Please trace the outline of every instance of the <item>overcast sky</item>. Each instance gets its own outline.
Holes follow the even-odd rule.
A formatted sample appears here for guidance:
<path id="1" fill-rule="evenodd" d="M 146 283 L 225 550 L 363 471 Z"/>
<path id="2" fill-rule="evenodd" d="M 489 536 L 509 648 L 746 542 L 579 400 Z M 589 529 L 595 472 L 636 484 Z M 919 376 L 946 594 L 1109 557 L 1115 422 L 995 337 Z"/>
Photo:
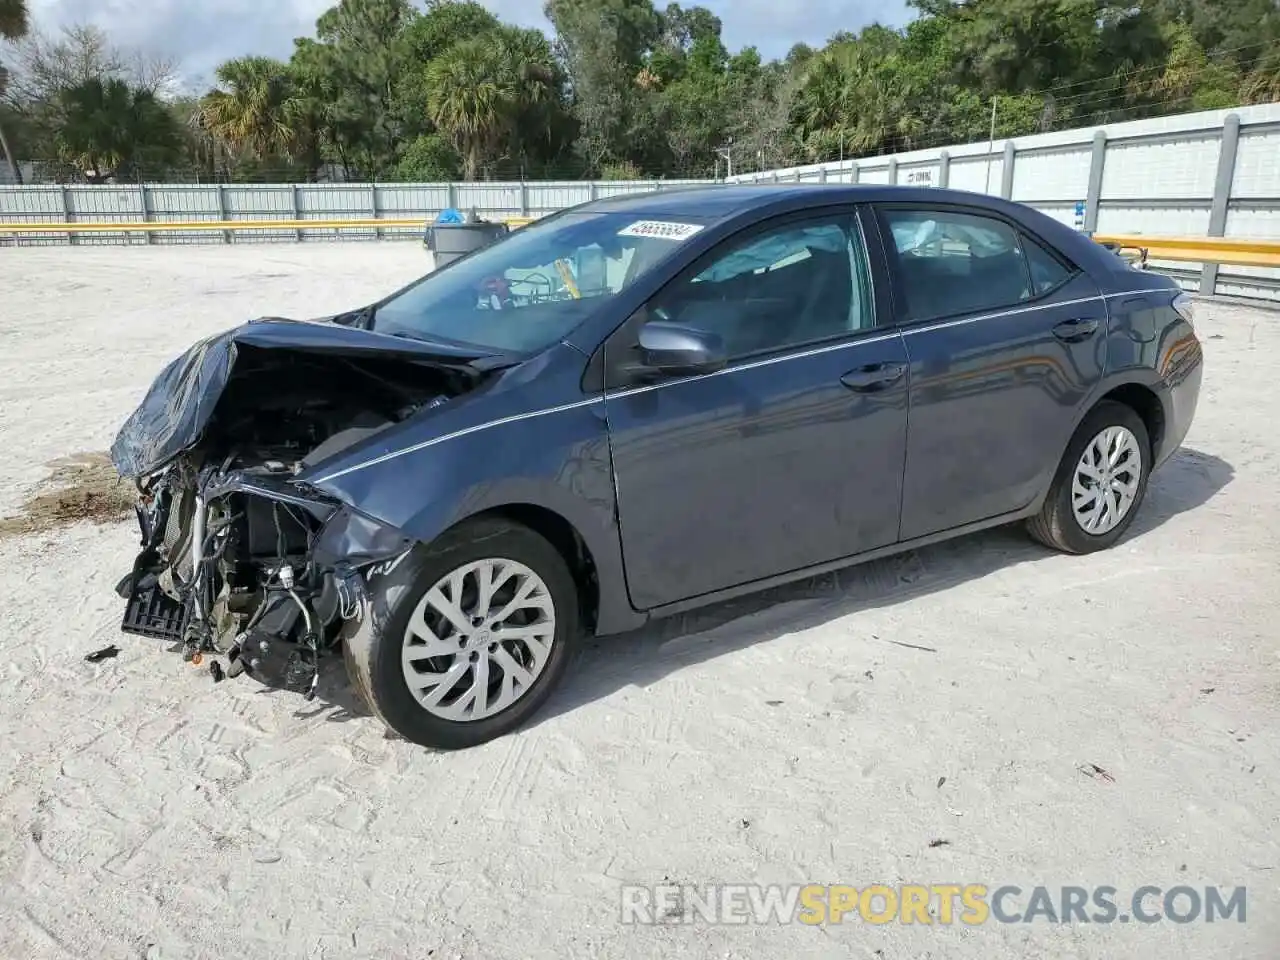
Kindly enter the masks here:
<path id="1" fill-rule="evenodd" d="M 48 28 L 75 22 L 91 22 L 106 28 L 120 44 L 179 57 L 187 82 L 209 83 L 214 66 L 227 58 L 252 53 L 288 57 L 294 36 L 313 35 L 315 19 L 335 0 L 31 0 L 30 7 L 37 25 Z M 732 50 L 755 44 L 766 57 L 782 56 L 796 41 L 818 46 L 838 30 L 854 31 L 875 20 L 898 26 L 907 19 L 905 0 L 701 0 L 722 18 L 725 43 Z M 542 14 L 543 0 L 481 0 L 505 21 L 548 29 Z M 660 9 L 666 0 L 656 0 Z"/>

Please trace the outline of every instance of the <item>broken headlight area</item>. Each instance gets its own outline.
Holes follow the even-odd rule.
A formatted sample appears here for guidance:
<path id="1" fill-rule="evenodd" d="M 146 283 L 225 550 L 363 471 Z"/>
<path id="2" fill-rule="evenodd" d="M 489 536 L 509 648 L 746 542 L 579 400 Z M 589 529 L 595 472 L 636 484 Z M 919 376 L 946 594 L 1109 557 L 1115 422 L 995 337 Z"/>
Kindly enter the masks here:
<path id="1" fill-rule="evenodd" d="M 227 668 L 214 659 L 209 666 L 216 680 L 248 673 L 314 697 L 321 658 L 337 646 L 342 624 L 366 614 L 363 568 L 401 556 L 414 545 L 410 539 L 344 505 L 293 484 L 280 464 L 226 470 L 219 468 L 195 469 L 185 457 L 140 485 L 138 515 L 143 544 L 131 573 L 118 590 L 127 603 L 122 625 L 124 632 L 173 641 L 188 661 L 199 663 L 206 657 L 226 657 Z"/>
<path id="2" fill-rule="evenodd" d="M 123 631 L 177 642 L 187 659 L 199 663 L 206 655 L 226 657 L 227 670 L 214 658 L 210 669 L 216 679 L 252 672 L 314 694 L 319 658 L 337 645 L 342 624 L 364 615 L 362 571 L 406 553 L 412 545 L 405 537 L 296 479 L 305 470 L 365 443 L 478 387 L 508 360 L 477 355 L 464 348 L 393 337 L 336 325 L 267 319 L 246 324 L 197 343 L 163 370 L 113 443 L 112 460 L 120 474 L 136 481 L 142 545 L 132 571 L 117 588 L 126 601 Z"/>

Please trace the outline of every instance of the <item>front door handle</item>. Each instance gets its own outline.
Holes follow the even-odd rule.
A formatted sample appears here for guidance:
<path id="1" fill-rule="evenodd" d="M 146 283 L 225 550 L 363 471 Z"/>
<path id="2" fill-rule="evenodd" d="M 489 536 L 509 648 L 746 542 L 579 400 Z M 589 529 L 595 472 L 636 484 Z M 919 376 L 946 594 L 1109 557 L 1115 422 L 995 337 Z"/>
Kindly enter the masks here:
<path id="1" fill-rule="evenodd" d="M 841 383 L 850 390 L 861 393 L 870 393 L 885 390 L 901 379 L 906 371 L 906 364 L 895 362 L 883 362 L 864 366 L 848 372 L 841 377 Z"/>
<path id="2" fill-rule="evenodd" d="M 1062 322 L 1053 327 L 1053 333 L 1059 340 L 1069 343 L 1077 343 L 1088 339 L 1096 333 L 1100 325 L 1098 320 L 1080 318 Z"/>

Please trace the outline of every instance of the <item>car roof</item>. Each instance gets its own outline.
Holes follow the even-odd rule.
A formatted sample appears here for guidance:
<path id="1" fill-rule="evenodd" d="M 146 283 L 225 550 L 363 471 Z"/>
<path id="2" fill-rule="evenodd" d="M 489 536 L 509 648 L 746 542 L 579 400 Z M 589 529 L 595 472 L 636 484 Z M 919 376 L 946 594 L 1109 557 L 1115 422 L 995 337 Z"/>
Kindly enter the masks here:
<path id="1" fill-rule="evenodd" d="M 807 201 L 834 202 L 950 202 L 984 206 L 994 209 L 1005 207 L 1009 202 L 988 195 L 928 187 L 871 184 L 768 182 L 769 183 L 713 184 L 683 186 L 619 195 L 592 201 L 579 207 L 581 211 L 627 213 L 658 216 L 684 215 L 718 221 L 763 208 L 781 205 L 803 208 Z"/>

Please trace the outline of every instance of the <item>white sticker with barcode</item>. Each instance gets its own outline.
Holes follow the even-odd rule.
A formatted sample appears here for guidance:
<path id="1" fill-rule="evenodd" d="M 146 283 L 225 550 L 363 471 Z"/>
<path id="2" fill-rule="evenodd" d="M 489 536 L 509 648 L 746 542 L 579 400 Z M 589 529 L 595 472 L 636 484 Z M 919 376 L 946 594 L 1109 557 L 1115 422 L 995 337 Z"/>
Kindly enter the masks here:
<path id="1" fill-rule="evenodd" d="M 687 239 L 703 229 L 703 225 L 677 222 L 645 220 L 635 222 L 618 231 L 618 236 L 646 237 L 678 241 L 682 241 Z"/>

